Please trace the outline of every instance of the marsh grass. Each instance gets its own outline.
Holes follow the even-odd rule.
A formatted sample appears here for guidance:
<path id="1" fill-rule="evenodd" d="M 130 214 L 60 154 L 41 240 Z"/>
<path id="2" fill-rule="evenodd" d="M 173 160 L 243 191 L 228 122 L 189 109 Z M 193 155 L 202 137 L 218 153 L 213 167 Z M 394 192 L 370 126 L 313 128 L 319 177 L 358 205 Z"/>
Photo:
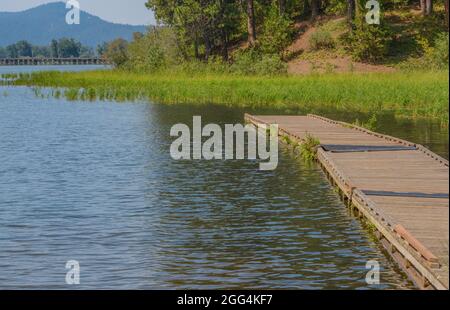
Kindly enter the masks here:
<path id="1" fill-rule="evenodd" d="M 112 71 L 65 72 L 42 72 L 27 74 L 20 74 L 14 82 L 15 85 L 24 85 L 45 87 L 64 88 L 62 95 L 69 100 L 108 100 L 123 101 L 148 100 L 161 103 L 174 104 L 180 103 L 191 104 L 216 104 L 246 108 L 268 108 L 281 111 L 292 110 L 300 110 L 305 113 L 320 113 L 324 111 L 361 112 L 370 114 L 382 111 L 410 117 L 420 116 L 440 118 L 448 121 L 448 99 L 449 91 L 447 71 L 406 73 L 366 74 L 349 73 L 343 74 L 313 74 L 302 76 L 246 76 L 213 74 L 191 75 L 184 73 L 163 72 L 152 74 L 139 74 L 114 70 Z"/>
<path id="2" fill-rule="evenodd" d="M 374 113 L 366 122 L 362 122 L 358 119 L 356 119 L 353 123 L 353 125 L 365 128 L 371 131 L 376 131 L 377 128 L 378 118 L 376 113 Z"/>
<path id="3" fill-rule="evenodd" d="M 306 133 L 305 137 L 300 145 L 300 152 L 301 156 L 304 161 L 309 162 L 313 161 L 317 159 L 317 149 L 320 145 L 320 141 L 319 140 L 308 133 Z"/>

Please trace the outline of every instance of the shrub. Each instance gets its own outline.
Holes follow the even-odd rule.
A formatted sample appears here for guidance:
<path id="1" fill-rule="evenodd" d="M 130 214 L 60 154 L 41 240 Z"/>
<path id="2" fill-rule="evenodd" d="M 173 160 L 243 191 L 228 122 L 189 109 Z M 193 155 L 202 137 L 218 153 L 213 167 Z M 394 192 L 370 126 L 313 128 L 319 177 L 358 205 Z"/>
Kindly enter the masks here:
<path id="1" fill-rule="evenodd" d="M 278 55 L 274 54 L 272 55 L 263 55 L 261 59 L 258 60 L 255 64 L 255 70 L 257 74 L 264 75 L 274 75 L 283 74 L 287 73 L 287 65 Z"/>
<path id="2" fill-rule="evenodd" d="M 320 30 L 318 30 L 312 34 L 309 40 L 310 45 L 313 50 L 325 49 L 329 49 L 334 48 L 335 44 L 335 42 L 333 38 L 329 32 L 324 30 L 318 29 Z"/>
<path id="3" fill-rule="evenodd" d="M 154 28 L 144 35 L 136 36 L 128 48 L 129 60 L 126 66 L 134 71 L 154 72 L 179 63 L 181 57 L 174 32 L 170 28 L 164 27 L 166 28 Z"/>
<path id="4" fill-rule="evenodd" d="M 128 45 L 127 41 L 126 41 L 122 39 L 116 39 L 108 44 L 106 50 L 104 54 L 104 57 L 111 62 L 114 66 L 119 67 L 125 64 L 128 60 L 128 54 L 127 49 Z"/>
<path id="5" fill-rule="evenodd" d="M 432 46 L 425 44 L 424 53 L 423 57 L 411 57 L 399 65 L 401 69 L 408 71 L 413 70 L 424 70 L 435 69 L 440 70 L 444 69 L 448 70 L 449 66 L 449 34 L 445 32 L 444 33 L 440 32 L 436 37 Z"/>
<path id="6" fill-rule="evenodd" d="M 342 15 L 346 14 L 347 10 L 347 5 L 346 1 L 334 0 L 332 0 L 328 2 L 324 9 L 326 14 L 331 15 Z"/>
<path id="7" fill-rule="evenodd" d="M 253 48 L 238 52 L 235 55 L 233 64 L 231 66 L 231 72 L 243 75 L 264 75 L 283 74 L 287 72 L 287 64 L 283 62 L 279 55 L 275 54 L 268 55 L 264 54 L 257 50 L 258 49 Z"/>
<path id="8" fill-rule="evenodd" d="M 434 43 L 434 46 L 426 56 L 429 60 L 432 66 L 438 69 L 445 69 L 449 67 L 449 33 L 445 32 L 446 33 L 440 33 Z"/>
<path id="9" fill-rule="evenodd" d="M 293 33 L 292 22 L 285 15 L 281 14 L 276 6 L 272 6 L 269 12 L 264 21 L 262 33 L 259 37 L 260 48 L 264 53 L 269 54 L 282 54 L 284 50 L 288 47 L 292 40 Z"/>
<path id="10" fill-rule="evenodd" d="M 312 161 L 316 159 L 317 157 L 317 150 L 320 145 L 320 141 L 319 140 L 308 133 L 306 133 L 306 135 L 303 141 L 300 145 L 300 153 L 302 158 L 306 161 Z"/>
<path id="11" fill-rule="evenodd" d="M 381 59 L 386 55 L 389 49 L 389 46 L 392 40 L 390 36 L 390 31 L 386 28 L 380 25 L 365 25 L 358 27 L 346 37 L 344 39 L 348 49 L 355 60 L 373 62 L 379 61 Z"/>
<path id="12" fill-rule="evenodd" d="M 353 125 L 365 128 L 371 131 L 375 131 L 377 128 L 378 119 L 376 113 L 374 113 L 368 120 L 367 122 L 360 122 L 359 119 L 356 119 L 353 123 Z"/>

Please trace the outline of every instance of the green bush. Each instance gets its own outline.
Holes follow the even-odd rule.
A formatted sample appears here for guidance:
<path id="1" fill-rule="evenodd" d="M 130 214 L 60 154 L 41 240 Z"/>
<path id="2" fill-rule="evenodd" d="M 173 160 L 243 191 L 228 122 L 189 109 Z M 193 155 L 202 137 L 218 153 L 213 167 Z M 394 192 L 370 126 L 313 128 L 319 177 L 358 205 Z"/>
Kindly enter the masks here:
<path id="1" fill-rule="evenodd" d="M 133 71 L 148 72 L 154 72 L 180 63 L 181 59 L 180 51 L 177 44 L 177 39 L 173 31 L 169 28 L 156 28 L 141 36 L 135 36 L 134 41 L 129 45 L 128 50 L 129 58 L 126 67 Z"/>
<path id="2" fill-rule="evenodd" d="M 287 72 L 287 64 L 281 59 L 279 55 L 275 54 L 270 55 L 261 53 L 259 50 L 252 48 L 254 49 L 249 49 L 236 53 L 233 64 L 231 66 L 231 72 L 242 75 L 262 75 L 283 74 Z"/>
<path id="3" fill-rule="evenodd" d="M 272 55 L 263 55 L 255 64 L 255 70 L 257 74 L 264 75 L 274 75 L 283 74 L 287 73 L 287 65 L 278 55 L 274 54 Z"/>
<path id="4" fill-rule="evenodd" d="M 326 14 L 331 15 L 342 15 L 346 14 L 347 7 L 347 3 L 346 1 L 338 0 L 329 0 L 327 3 L 327 4 L 324 9 Z"/>
<path id="5" fill-rule="evenodd" d="M 427 56 L 432 66 L 438 69 L 445 69 L 449 67 L 449 33 L 445 32 L 438 35 L 434 43 L 434 47 L 431 50 Z"/>
<path id="6" fill-rule="evenodd" d="M 392 42 L 390 31 L 386 28 L 380 25 L 365 25 L 358 27 L 347 36 L 343 38 L 347 48 L 355 60 L 361 61 L 376 62 L 382 59 L 388 52 L 390 43 Z"/>
<path id="7" fill-rule="evenodd" d="M 317 159 L 317 150 L 321 143 L 320 143 L 319 139 L 316 138 L 311 135 L 307 132 L 305 136 L 305 137 L 300 145 L 300 153 L 302 158 L 306 161 L 312 161 Z"/>
<path id="8" fill-rule="evenodd" d="M 406 71 L 417 70 L 441 70 L 443 69 L 448 70 L 449 66 L 449 34 L 446 32 L 442 32 L 437 34 L 432 46 L 425 44 L 424 53 L 423 57 L 411 57 L 406 60 L 399 65 L 400 68 Z"/>
<path id="9" fill-rule="evenodd" d="M 269 54 L 282 54 L 285 49 L 292 41 L 293 31 L 292 22 L 286 15 L 280 14 L 278 9 L 276 6 L 272 6 L 267 16 L 264 21 L 263 26 L 262 33 L 259 37 L 260 48 L 264 53 Z"/>
<path id="10" fill-rule="evenodd" d="M 104 57 L 114 65 L 114 66 L 119 67 L 123 66 L 129 59 L 128 52 L 128 42 L 122 39 L 117 39 L 107 44 L 106 52 L 105 50 Z"/>
<path id="11" fill-rule="evenodd" d="M 335 42 L 333 38 L 330 33 L 330 32 L 323 30 L 320 29 L 318 30 L 312 34 L 309 40 L 310 45 L 313 50 L 328 49 L 334 48 L 335 44 Z"/>

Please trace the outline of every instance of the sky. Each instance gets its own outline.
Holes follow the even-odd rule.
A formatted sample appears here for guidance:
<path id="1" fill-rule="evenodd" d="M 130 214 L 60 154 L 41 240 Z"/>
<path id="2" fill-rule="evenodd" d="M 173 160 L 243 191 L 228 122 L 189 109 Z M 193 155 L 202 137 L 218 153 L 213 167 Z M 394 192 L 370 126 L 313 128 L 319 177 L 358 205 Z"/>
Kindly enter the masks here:
<path id="1" fill-rule="evenodd" d="M 80 4 L 80 9 L 97 16 L 107 21 L 118 23 L 137 25 L 143 25 L 155 24 L 153 13 L 144 6 L 146 0 L 77 0 Z M 53 2 L 58 2 L 57 0 L 0 0 L 0 12 L 3 11 L 13 12 L 20 11 L 35 7 L 42 4 Z M 64 0 L 60 0 L 59 2 L 67 2 Z"/>

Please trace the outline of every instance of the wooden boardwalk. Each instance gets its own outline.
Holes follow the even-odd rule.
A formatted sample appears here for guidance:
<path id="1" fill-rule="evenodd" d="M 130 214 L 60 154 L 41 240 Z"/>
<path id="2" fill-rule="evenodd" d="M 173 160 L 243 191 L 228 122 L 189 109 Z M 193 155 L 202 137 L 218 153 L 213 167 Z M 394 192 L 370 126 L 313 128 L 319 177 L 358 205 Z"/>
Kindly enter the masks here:
<path id="1" fill-rule="evenodd" d="M 43 58 L 35 57 L 37 58 L 29 57 L 24 57 L 22 58 L 0 58 L 0 66 L 19 66 L 42 65 L 105 65 L 109 64 L 108 61 L 102 58 L 95 57 L 89 58 Z"/>
<path id="2" fill-rule="evenodd" d="M 313 115 L 303 116 L 254 116 L 245 114 L 246 121 L 255 124 L 278 124 L 280 136 L 287 136 L 293 141 L 300 143 L 307 133 L 319 139 L 321 144 L 317 153 L 318 160 L 332 183 L 339 187 L 343 200 L 355 209 L 357 214 L 371 223 L 380 241 L 389 253 L 417 286 L 422 289 L 448 289 L 449 275 L 449 170 L 448 161 L 417 144 L 392 137 L 372 132 L 363 128 Z"/>

